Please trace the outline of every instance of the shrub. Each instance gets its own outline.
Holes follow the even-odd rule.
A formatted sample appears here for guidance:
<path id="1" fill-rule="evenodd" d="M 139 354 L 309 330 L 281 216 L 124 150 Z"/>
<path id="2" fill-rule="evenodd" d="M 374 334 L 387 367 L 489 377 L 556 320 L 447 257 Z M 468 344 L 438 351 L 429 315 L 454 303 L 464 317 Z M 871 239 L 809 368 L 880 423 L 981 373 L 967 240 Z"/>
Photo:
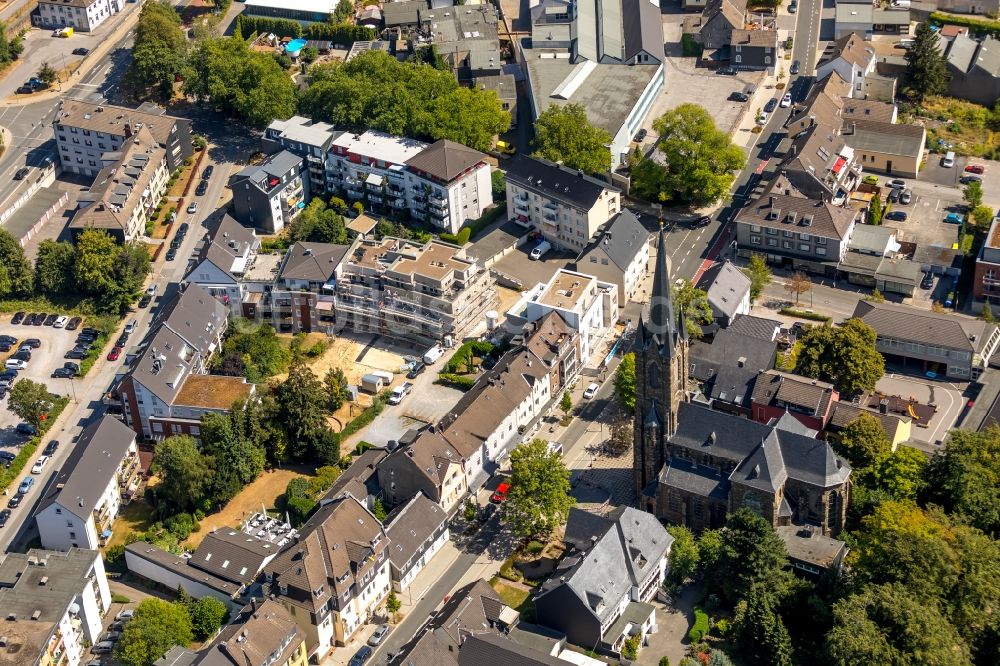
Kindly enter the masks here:
<path id="1" fill-rule="evenodd" d="M 459 230 L 457 234 L 453 234 L 445 232 L 440 234 L 440 239 L 445 242 L 454 244 L 460 246 L 464 246 L 469 241 L 472 231 L 471 227 L 464 227 Z"/>
<path id="2" fill-rule="evenodd" d="M 832 317 L 809 311 L 800 310 L 792 308 L 783 308 L 779 310 L 779 314 L 814 321 L 829 323 L 832 321 Z"/>
<path id="3" fill-rule="evenodd" d="M 436 383 L 462 390 L 467 390 L 472 388 L 475 383 L 475 379 L 451 373 L 439 373 Z"/>
<path id="4" fill-rule="evenodd" d="M 625 658 L 631 660 L 635 660 L 638 655 L 640 643 L 642 638 L 641 634 L 635 634 L 628 637 L 624 642 L 621 655 Z"/>
<path id="5" fill-rule="evenodd" d="M 540 553 L 544 550 L 545 544 L 536 540 L 530 540 L 526 547 L 527 551 L 532 554 L 536 554 Z"/>
<path id="6" fill-rule="evenodd" d="M 181 513 L 170 517 L 164 521 L 164 527 L 170 532 L 175 535 L 180 542 L 187 539 L 194 530 L 195 522 L 191 514 L 185 513 Z"/>
<path id="7" fill-rule="evenodd" d="M 119 603 L 126 604 L 131 602 L 131 599 L 129 597 L 119 593 L 112 593 L 111 598 L 112 603 Z M 124 550 L 124 546 L 121 546 L 122 550 Z"/>
<path id="8" fill-rule="evenodd" d="M 107 565 L 115 565 L 122 561 L 124 557 L 124 544 L 117 544 L 112 546 L 107 547 L 104 552 L 104 558 Z"/>
<path id="9" fill-rule="evenodd" d="M 717 620 L 714 626 L 715 631 L 719 636 L 723 638 L 727 636 L 730 630 L 730 621 L 724 618 Z"/>
<path id="10" fill-rule="evenodd" d="M 688 633 L 688 638 L 691 643 L 697 643 L 701 641 L 703 637 L 707 635 L 709 631 L 709 618 L 706 612 L 700 608 L 695 608 L 695 621 Z"/>

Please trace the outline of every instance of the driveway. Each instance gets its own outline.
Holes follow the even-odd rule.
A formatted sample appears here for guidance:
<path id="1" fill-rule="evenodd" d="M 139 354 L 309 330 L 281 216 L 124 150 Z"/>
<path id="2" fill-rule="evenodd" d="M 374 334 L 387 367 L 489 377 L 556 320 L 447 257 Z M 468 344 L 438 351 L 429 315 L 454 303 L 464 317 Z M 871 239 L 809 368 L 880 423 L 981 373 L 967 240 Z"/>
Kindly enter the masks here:
<path id="1" fill-rule="evenodd" d="M 404 378 L 393 383 L 398 385 L 405 381 L 413 382 L 414 387 L 399 405 L 387 404 L 383 411 L 360 435 L 361 440 L 377 446 L 385 446 L 389 440 L 398 440 L 408 429 L 420 427 L 428 423 L 435 423 L 445 415 L 461 398 L 463 391 L 434 383 L 443 363 L 450 357 L 450 353 L 433 365 L 429 367 L 414 380 Z"/>
<path id="2" fill-rule="evenodd" d="M 889 395 L 896 395 L 906 398 L 913 397 L 922 403 L 935 405 L 938 409 L 927 427 L 919 427 L 914 422 L 910 439 L 923 445 L 922 449 L 932 451 L 943 441 L 950 429 L 954 426 L 966 400 L 963 394 L 966 384 L 955 384 L 944 381 L 932 381 L 888 372 L 876 384 L 876 390 Z"/>
<path id="3" fill-rule="evenodd" d="M 568 252 L 562 252 L 551 250 L 541 259 L 537 260 L 530 259 L 529 253 L 537 244 L 533 242 L 529 242 L 515 249 L 494 264 L 493 269 L 506 276 L 519 280 L 525 289 L 529 289 L 540 283 L 547 283 L 558 270 L 565 267 L 575 259 L 575 255 Z"/>
<path id="4" fill-rule="evenodd" d="M 693 605 L 700 591 L 693 585 L 685 586 L 680 595 L 667 605 L 657 602 L 652 602 L 656 609 L 656 620 L 659 630 L 654 634 L 647 634 L 647 646 L 640 650 L 637 663 L 643 666 L 655 666 L 659 664 L 662 657 L 668 657 L 671 664 L 677 664 L 686 656 L 689 643 L 687 634 L 693 623 Z"/>

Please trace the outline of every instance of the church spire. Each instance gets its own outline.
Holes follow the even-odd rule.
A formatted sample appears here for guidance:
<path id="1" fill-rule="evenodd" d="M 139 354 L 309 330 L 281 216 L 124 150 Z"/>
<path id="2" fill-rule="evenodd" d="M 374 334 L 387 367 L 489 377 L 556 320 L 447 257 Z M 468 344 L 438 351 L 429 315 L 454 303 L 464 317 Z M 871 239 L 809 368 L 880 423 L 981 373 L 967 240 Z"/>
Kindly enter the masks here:
<path id="1" fill-rule="evenodd" d="M 677 319 L 674 312 L 669 262 L 663 225 L 659 231 L 656 261 L 649 310 L 649 318 L 645 325 L 647 331 L 655 337 L 657 343 L 660 347 L 662 353 L 673 356 L 675 342 L 677 338 Z"/>

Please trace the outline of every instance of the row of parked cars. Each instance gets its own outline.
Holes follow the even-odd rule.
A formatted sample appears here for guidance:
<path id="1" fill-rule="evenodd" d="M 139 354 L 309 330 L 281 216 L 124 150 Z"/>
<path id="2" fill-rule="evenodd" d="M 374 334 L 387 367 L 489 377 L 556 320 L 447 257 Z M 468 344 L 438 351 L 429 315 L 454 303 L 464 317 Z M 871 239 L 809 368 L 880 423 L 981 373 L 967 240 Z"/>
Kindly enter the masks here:
<path id="1" fill-rule="evenodd" d="M 175 258 L 178 250 L 184 239 L 189 228 L 189 224 L 185 222 L 180 225 L 174 237 L 171 242 L 165 257 L 166 261 L 173 261 Z M 151 298 L 152 298 L 152 294 L 146 294 Z M 145 307 L 141 304 L 140 302 L 140 307 Z"/>
<path id="2" fill-rule="evenodd" d="M 91 652 L 96 655 L 112 654 L 116 644 L 121 638 L 125 625 L 131 620 L 134 615 L 134 610 L 128 609 L 120 612 L 115 616 L 115 621 L 110 624 L 107 631 L 102 635 L 97 643 L 91 648 Z M 99 660 L 89 661 L 86 666 L 103 666 L 103 662 Z"/>
<path id="3" fill-rule="evenodd" d="M 26 313 L 21 311 L 12 316 L 11 324 L 18 325 L 51 326 L 55 328 L 64 328 L 67 330 L 76 330 L 82 321 L 82 318 L 77 316 L 71 317 L 54 313 L 38 312 L 40 313 Z"/>
<path id="4" fill-rule="evenodd" d="M 97 343 L 99 332 L 95 329 L 88 327 L 81 330 L 75 342 L 75 346 L 63 355 L 65 359 L 82 359 L 86 357 L 89 352 Z M 70 367 L 64 364 L 63 368 Z M 65 374 L 68 376 L 75 376 L 73 375 Z M 65 372 L 59 374 L 62 376 Z M 53 373 L 53 377 L 57 376 Z"/>

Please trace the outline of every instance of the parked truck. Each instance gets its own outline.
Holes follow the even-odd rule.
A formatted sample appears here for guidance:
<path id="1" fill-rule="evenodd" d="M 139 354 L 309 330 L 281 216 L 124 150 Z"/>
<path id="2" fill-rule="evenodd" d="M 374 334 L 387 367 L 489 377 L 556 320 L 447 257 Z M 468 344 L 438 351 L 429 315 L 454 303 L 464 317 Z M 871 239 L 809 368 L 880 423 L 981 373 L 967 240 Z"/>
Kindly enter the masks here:
<path id="1" fill-rule="evenodd" d="M 431 365 L 441 358 L 444 354 L 444 349 L 439 345 L 435 345 L 426 352 L 423 357 L 423 360 L 426 365 Z"/>

